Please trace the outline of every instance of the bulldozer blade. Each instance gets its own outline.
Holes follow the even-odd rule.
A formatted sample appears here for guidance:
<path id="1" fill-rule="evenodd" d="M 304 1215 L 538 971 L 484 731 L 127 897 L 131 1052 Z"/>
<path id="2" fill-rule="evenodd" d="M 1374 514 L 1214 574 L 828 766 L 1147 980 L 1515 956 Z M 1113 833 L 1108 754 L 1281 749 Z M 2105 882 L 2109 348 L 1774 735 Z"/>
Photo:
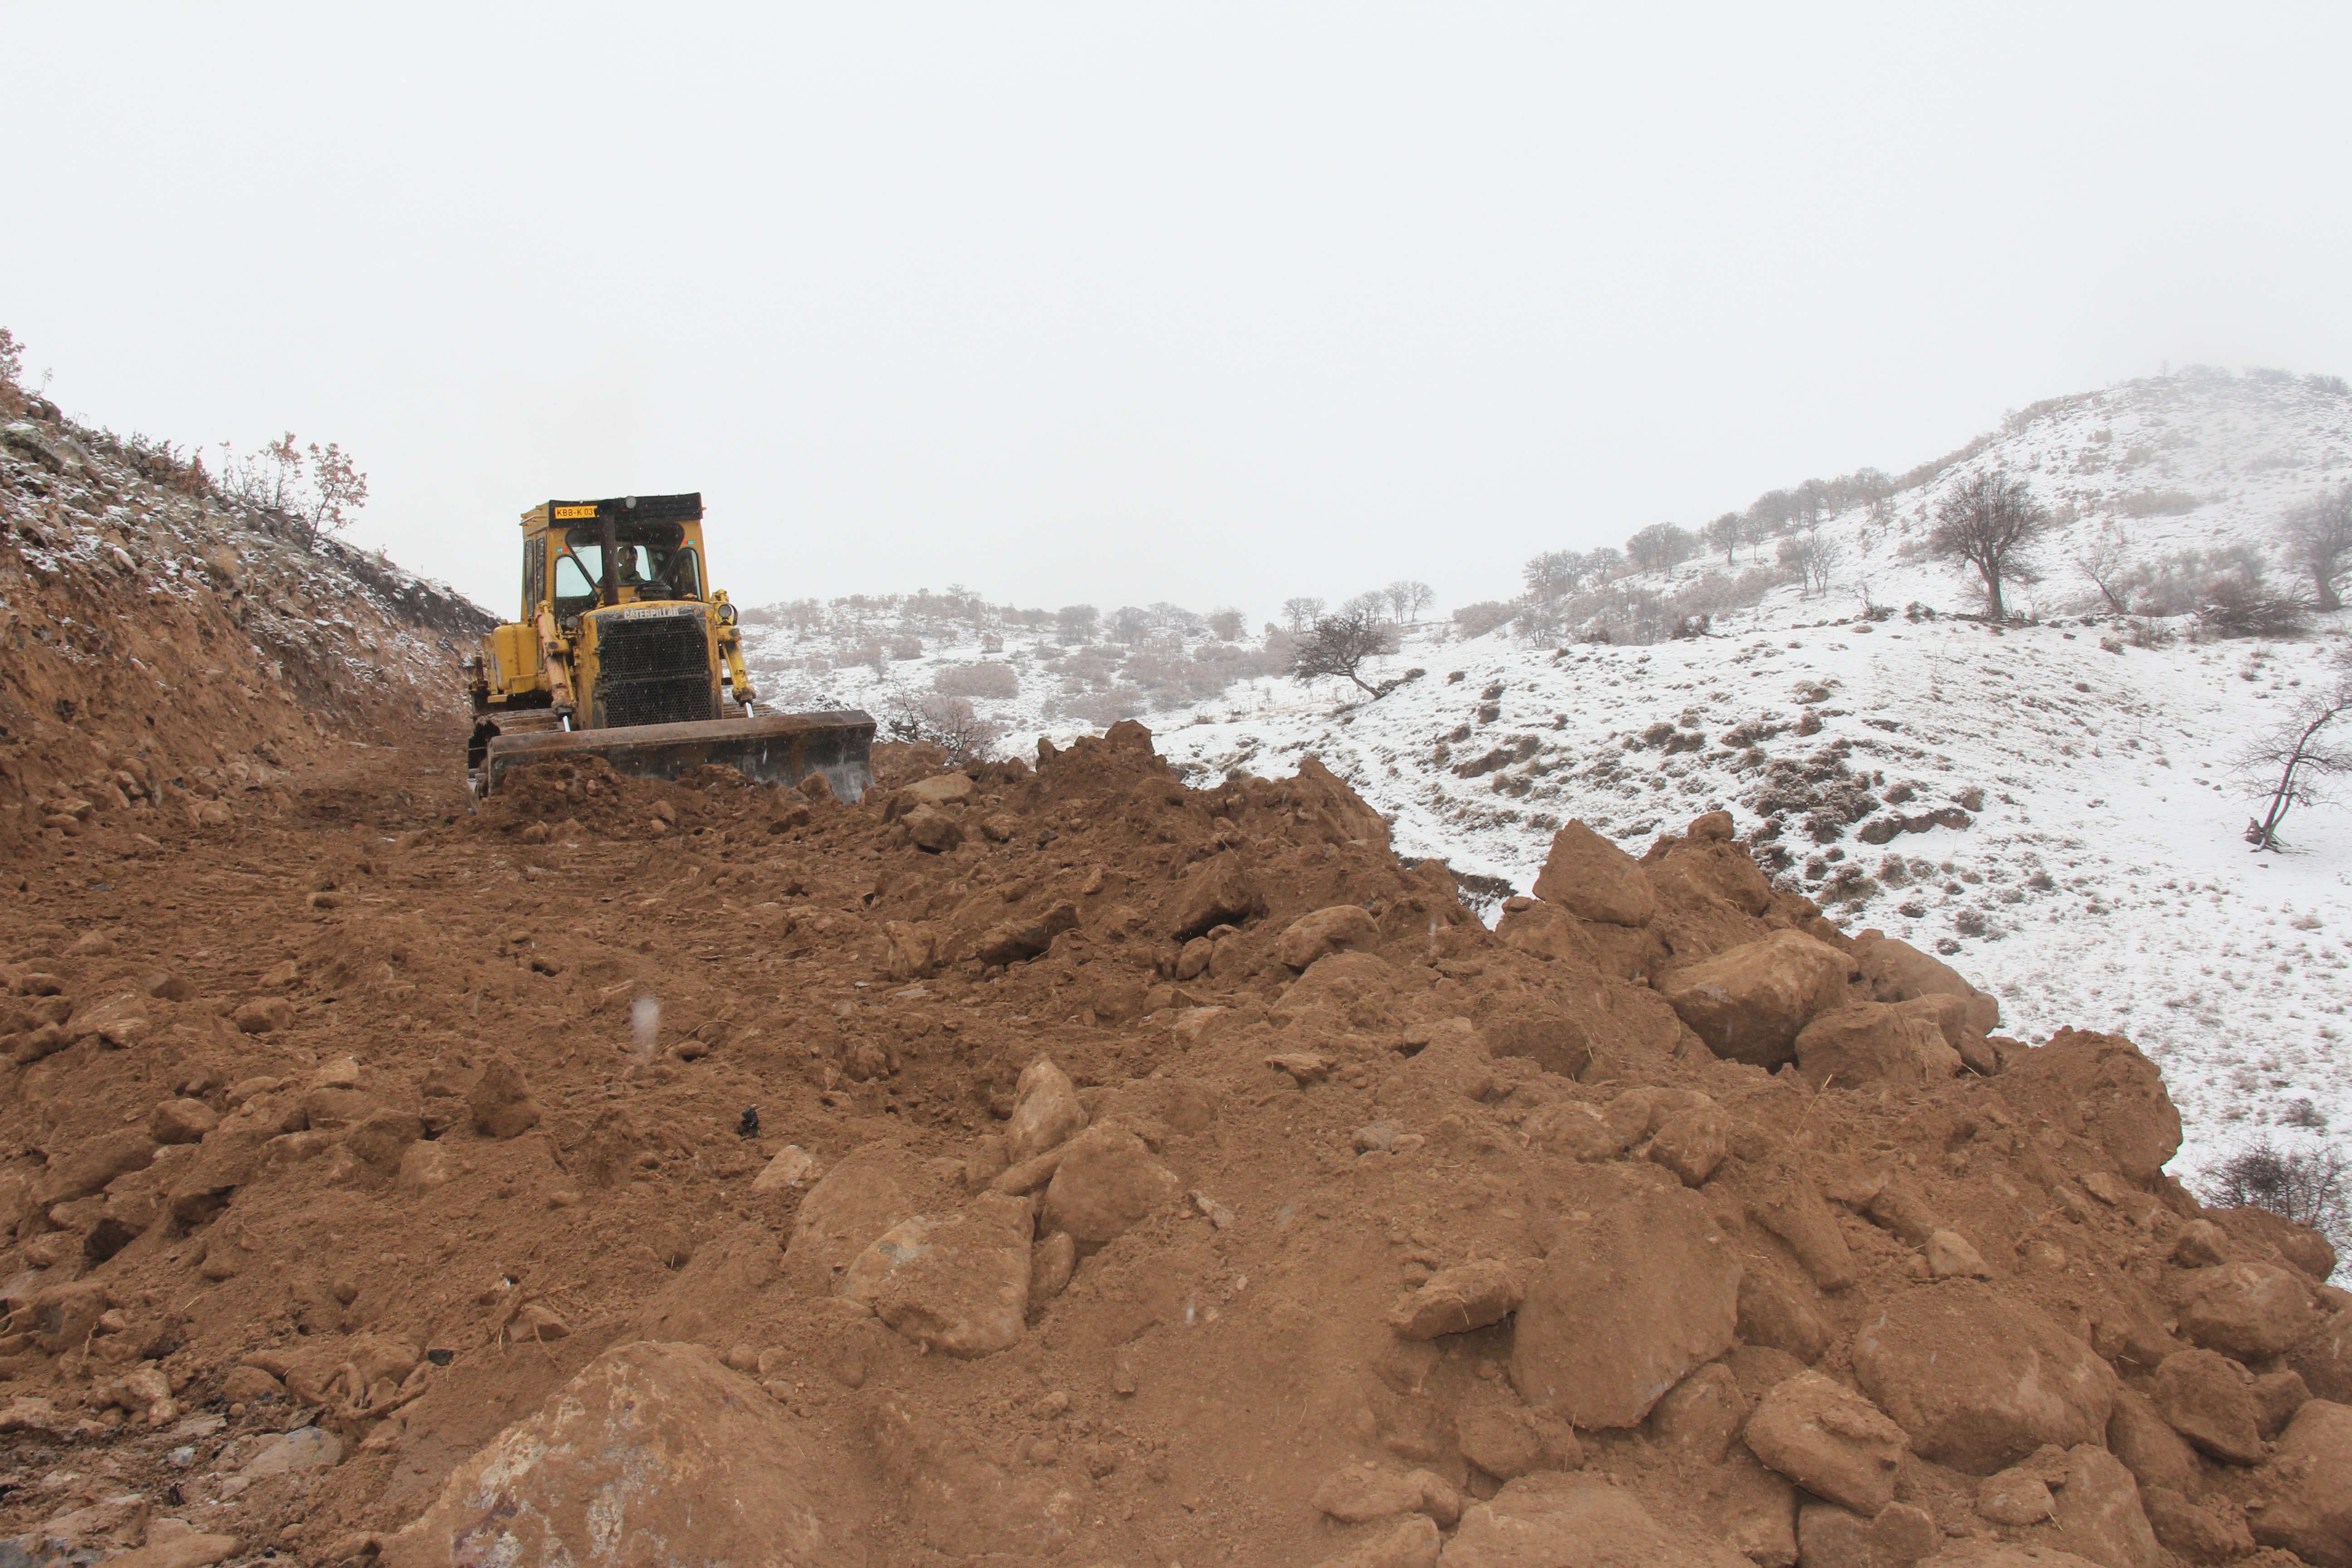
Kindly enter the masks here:
<path id="1" fill-rule="evenodd" d="M 856 803 L 872 784 L 870 750 L 876 721 L 863 710 L 836 710 L 567 731 L 548 731 L 497 736 L 488 742 L 484 790 L 494 791 L 505 772 L 519 765 L 590 755 L 603 758 L 617 773 L 672 779 L 705 764 L 724 764 L 757 780 L 795 786 L 813 774 L 823 773 L 838 799 Z"/>

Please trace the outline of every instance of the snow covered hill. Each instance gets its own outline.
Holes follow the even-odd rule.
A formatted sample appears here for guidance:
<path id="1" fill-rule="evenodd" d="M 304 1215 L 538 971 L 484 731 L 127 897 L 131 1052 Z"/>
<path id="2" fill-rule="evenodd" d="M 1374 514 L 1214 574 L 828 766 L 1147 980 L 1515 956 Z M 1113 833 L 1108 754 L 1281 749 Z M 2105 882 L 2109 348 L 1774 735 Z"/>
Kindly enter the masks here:
<path id="1" fill-rule="evenodd" d="M 1853 930 L 1874 926 L 1937 952 L 2001 995 L 2007 1029 L 2034 1038 L 2065 1024 L 2125 1030 L 2164 1065 L 2190 1129 L 2180 1168 L 2192 1172 L 2258 1132 L 2290 1145 L 2352 1124 L 2352 810 L 2324 806 L 2287 819 L 2288 855 L 2252 855 L 2242 838 L 2254 782 L 2232 774 L 2234 757 L 2302 697 L 2347 677 L 2347 616 L 2320 616 L 2308 636 L 2269 642 L 2203 637 L 2191 615 L 2119 616 L 2075 563 L 2104 535 L 2122 556 L 2136 606 L 2183 610 L 2216 574 L 2268 567 L 2274 589 L 2292 582 L 2271 545 L 2285 510 L 2352 478 L 2352 395 L 2326 379 L 2192 372 L 2036 405 L 1990 436 L 1811 522 L 1834 561 L 1824 585 L 1777 580 L 1773 539 L 1611 583 L 1595 603 L 1714 603 L 1706 636 L 1635 644 L 1559 640 L 1601 628 L 1556 622 L 1539 643 L 1513 625 L 1463 641 L 1444 624 L 1417 626 L 1369 679 L 1405 679 L 1376 701 L 1343 683 L 1309 686 L 1263 672 L 1280 660 L 1214 639 L 1173 611 L 1129 645 L 1066 646 L 1036 614 L 881 624 L 869 615 L 753 628 L 752 660 L 779 700 L 901 712 L 941 688 L 1000 694 L 971 700 L 1013 752 L 1134 713 L 1155 729 L 1162 752 L 1205 784 L 1234 771 L 1275 773 L 1315 753 L 1393 820 L 1398 848 L 1524 891 L 1559 824 L 1579 817 L 1634 852 L 1706 809 L 1724 808 L 1780 862 L 1779 875 Z M 1974 580 L 1923 551 L 1929 519 L 1945 489 L 1993 465 L 2025 474 L 2061 525 L 2038 553 L 2042 580 L 2011 597 L 2034 624 L 1995 628 L 1969 616 L 1981 602 Z M 1217 658 L 1254 677 L 1219 683 Z"/>

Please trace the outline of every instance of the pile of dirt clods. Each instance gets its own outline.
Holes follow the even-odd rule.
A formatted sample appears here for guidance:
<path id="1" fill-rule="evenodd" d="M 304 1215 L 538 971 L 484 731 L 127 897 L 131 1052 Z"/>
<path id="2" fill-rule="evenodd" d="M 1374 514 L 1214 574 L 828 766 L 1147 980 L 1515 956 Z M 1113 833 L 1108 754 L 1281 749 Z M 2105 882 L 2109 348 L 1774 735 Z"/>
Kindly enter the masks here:
<path id="1" fill-rule="evenodd" d="M 523 772 L 475 817 L 363 846 L 282 826 L 237 853 L 248 946 L 131 910 L 93 952 L 62 925 L 12 943 L 5 1373 L 7 1561 L 438 1564 L 1312 1565 L 1338 1568 L 1935 1568 L 2242 1563 L 2352 1568 L 2352 1308 L 2322 1238 L 2258 1210 L 2207 1211 L 2163 1171 L 2180 1132 L 2157 1069 L 2120 1036 L 2069 1030 L 2037 1047 L 2000 1036 L 1996 1003 L 1938 961 L 1773 890 L 1719 813 L 1633 858 L 1570 823 L 1535 888 L 1486 929 L 1437 862 L 1401 863 L 1380 817 L 1310 757 L 1295 777 L 1183 788 L 1129 722 L 1066 751 L 957 771 L 885 747 L 881 785 L 861 805 L 733 779 L 618 780 L 592 763 Z M 122 874 L 173 876 L 173 844 Z"/>

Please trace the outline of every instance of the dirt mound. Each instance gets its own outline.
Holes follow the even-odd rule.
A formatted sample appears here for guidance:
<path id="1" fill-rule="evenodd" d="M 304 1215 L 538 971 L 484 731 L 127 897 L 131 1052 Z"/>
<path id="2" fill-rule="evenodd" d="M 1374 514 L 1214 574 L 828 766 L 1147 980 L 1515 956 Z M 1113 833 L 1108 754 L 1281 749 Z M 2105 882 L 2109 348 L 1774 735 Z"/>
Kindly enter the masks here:
<path id="1" fill-rule="evenodd" d="M 2160 1170 L 2179 1134 L 2157 1072 L 2118 1036 L 2069 1033 L 2037 1047 L 1990 1034 L 1992 1001 L 1901 943 L 1844 938 L 1806 900 L 1774 892 L 1716 817 L 1633 859 L 1570 827 L 1541 886 L 1486 929 L 1438 864 L 1402 865 L 1380 817 L 1323 768 L 1186 789 L 1129 722 L 1066 750 L 950 772 L 915 749 L 877 748 L 877 790 L 856 806 L 713 771 L 671 783 L 619 777 L 594 762 L 527 768 L 468 816 L 447 732 L 279 780 L 286 809 L 155 835 L 118 809 L 72 838 L 33 839 L 5 931 L 5 1280 L 0 1528 L 103 1552 L 198 1533 L 312 1562 L 773 1560 L 822 1564 L 2061 1562 L 2347 1561 L 2340 1491 L 2352 1299 L 2327 1288 L 2325 1243 L 2242 1210 L 2208 1215 Z"/>

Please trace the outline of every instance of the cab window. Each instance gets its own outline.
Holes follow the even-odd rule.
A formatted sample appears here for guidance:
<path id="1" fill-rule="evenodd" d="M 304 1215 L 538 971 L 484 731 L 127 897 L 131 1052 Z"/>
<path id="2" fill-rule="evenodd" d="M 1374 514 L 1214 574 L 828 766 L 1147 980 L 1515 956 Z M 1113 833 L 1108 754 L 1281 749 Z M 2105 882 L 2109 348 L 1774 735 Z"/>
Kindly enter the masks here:
<path id="1" fill-rule="evenodd" d="M 698 553 L 690 546 L 678 550 L 671 570 L 666 574 L 677 595 L 682 597 L 698 599 L 704 597 L 699 573 Z"/>
<path id="2" fill-rule="evenodd" d="M 553 592 L 556 616 L 568 618 L 595 606 L 597 593 L 596 580 L 572 550 L 567 550 L 557 556 Z"/>

